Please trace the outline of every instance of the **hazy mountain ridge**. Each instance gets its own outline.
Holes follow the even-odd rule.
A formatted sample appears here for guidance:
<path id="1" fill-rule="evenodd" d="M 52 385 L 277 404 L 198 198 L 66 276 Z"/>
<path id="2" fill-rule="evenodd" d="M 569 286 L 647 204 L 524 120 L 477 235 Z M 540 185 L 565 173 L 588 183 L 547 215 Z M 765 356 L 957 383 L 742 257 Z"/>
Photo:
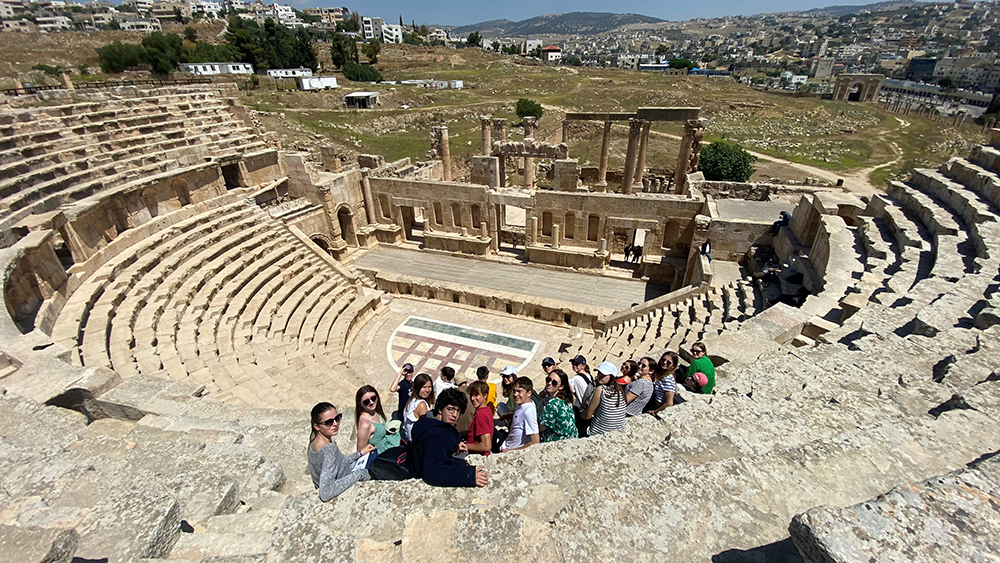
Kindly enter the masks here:
<path id="1" fill-rule="evenodd" d="M 477 31 L 486 36 L 498 35 L 520 37 L 535 35 L 590 35 L 608 32 L 625 25 L 634 24 L 656 23 L 664 21 L 658 18 L 636 14 L 624 14 L 581 12 L 562 14 L 546 14 L 516 22 L 505 20 L 492 20 L 464 26 L 451 28 L 451 34 L 459 37 Z"/>

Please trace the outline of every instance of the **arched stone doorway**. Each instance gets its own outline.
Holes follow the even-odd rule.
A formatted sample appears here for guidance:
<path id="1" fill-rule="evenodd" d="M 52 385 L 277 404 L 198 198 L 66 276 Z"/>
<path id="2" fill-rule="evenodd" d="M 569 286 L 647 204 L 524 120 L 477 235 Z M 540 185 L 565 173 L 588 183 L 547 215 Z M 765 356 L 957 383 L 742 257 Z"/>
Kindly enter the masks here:
<path id="1" fill-rule="evenodd" d="M 341 230 L 342 236 L 346 243 L 352 247 L 358 247 L 358 242 L 354 225 L 354 213 L 348 206 L 342 206 L 337 213 L 338 222 Z"/>
<path id="2" fill-rule="evenodd" d="M 323 251 L 332 256 L 334 256 L 332 249 L 333 244 L 327 235 L 320 233 L 316 233 L 309 236 L 310 240 L 323 250 Z"/>
<path id="3" fill-rule="evenodd" d="M 862 83 L 858 82 L 851 85 L 848 89 L 847 100 L 856 102 L 864 100 L 864 87 Z"/>

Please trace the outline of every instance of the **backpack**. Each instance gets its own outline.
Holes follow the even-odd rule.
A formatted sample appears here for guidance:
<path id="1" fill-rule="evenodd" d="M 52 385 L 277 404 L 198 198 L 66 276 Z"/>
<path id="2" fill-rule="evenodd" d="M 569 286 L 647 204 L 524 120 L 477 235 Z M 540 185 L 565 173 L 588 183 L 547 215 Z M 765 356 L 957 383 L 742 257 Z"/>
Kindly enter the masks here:
<path id="1" fill-rule="evenodd" d="M 585 373 L 579 374 L 579 376 L 583 377 L 587 384 L 584 392 L 581 397 L 576 397 L 576 403 L 574 403 L 574 408 L 581 412 L 586 411 L 586 410 L 590 403 L 596 388 L 595 382 L 589 374 Z"/>

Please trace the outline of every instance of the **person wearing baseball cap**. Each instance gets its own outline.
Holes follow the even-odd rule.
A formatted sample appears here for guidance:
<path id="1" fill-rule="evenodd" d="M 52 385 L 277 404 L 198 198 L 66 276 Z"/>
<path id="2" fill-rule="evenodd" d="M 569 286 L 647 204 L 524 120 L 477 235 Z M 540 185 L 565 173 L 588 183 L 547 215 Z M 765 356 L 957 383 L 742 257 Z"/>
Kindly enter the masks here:
<path id="1" fill-rule="evenodd" d="M 399 403 L 398 410 L 392 413 L 391 419 L 402 421 L 402 415 L 411 392 L 412 385 L 412 381 L 414 374 L 414 366 L 410 363 L 404 363 L 399 374 L 396 377 L 390 387 L 390 392 L 399 394 Z"/>
<path id="2" fill-rule="evenodd" d="M 541 365 L 543 371 L 543 375 L 547 377 L 552 371 L 556 369 L 556 364 L 554 359 L 550 357 L 547 357 L 542 360 Z M 547 386 L 540 395 L 547 398 L 549 397 L 548 392 Z"/>
<path id="3" fill-rule="evenodd" d="M 617 430 L 624 429 L 626 422 L 626 416 L 627 396 L 625 390 L 616 380 L 618 373 L 617 368 L 613 362 L 605 361 L 597 369 L 596 387 L 586 412 L 584 418 L 590 420 L 589 434 L 593 436 Z"/>
<path id="4" fill-rule="evenodd" d="M 590 373 L 585 356 L 579 355 L 570 360 L 574 375 L 569 382 L 574 398 L 573 407 L 579 437 L 587 437 L 590 421 L 584 417 L 596 384 Z"/>

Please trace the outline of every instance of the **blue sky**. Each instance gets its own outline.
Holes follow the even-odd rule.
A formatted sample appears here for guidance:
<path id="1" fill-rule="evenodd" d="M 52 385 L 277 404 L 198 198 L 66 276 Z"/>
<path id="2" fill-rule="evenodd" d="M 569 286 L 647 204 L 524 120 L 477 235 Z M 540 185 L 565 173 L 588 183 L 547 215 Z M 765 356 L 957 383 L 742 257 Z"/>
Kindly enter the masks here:
<path id="1" fill-rule="evenodd" d="M 702 0 L 698 2 L 669 2 L 649 0 L 635 0 L 611 3 L 592 0 L 558 0 L 542 2 L 483 2 L 464 0 L 417 1 L 411 0 L 366 0 L 363 4 L 347 2 L 346 6 L 367 16 L 381 17 L 390 22 L 398 21 L 400 14 L 406 23 L 414 20 L 418 23 L 449 25 L 464 25 L 495 19 L 521 20 L 547 13 L 562 13 L 578 11 L 628 13 L 636 13 L 674 21 L 678 21 L 701 17 L 718 17 L 728 15 L 742 15 L 807 9 L 831 5 L 861 5 L 871 3 L 876 0 L 752 0 L 748 1 L 726 0 Z M 318 6 L 332 6 L 345 5 L 337 0 L 291 0 L 290 3 L 298 8 Z"/>

